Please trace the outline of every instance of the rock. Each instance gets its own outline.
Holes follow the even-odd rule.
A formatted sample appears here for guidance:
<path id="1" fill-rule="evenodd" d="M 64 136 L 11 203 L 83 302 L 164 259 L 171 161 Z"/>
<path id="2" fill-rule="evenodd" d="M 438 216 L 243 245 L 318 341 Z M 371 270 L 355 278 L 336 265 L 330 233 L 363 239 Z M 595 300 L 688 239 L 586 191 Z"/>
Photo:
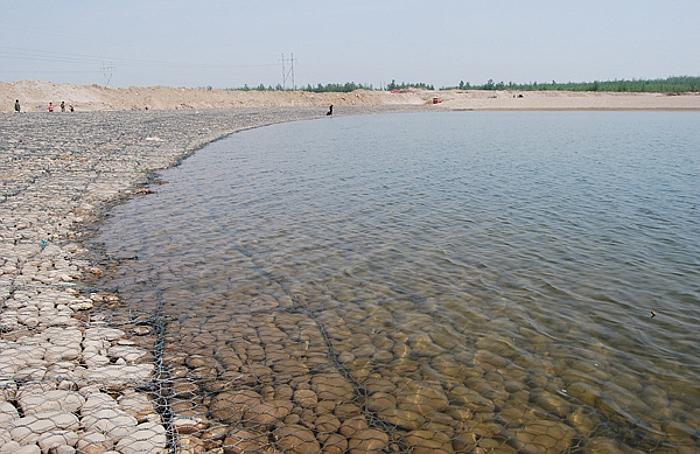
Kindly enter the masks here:
<path id="1" fill-rule="evenodd" d="M 289 454 L 306 454 L 320 451 L 320 445 L 312 432 L 303 426 L 295 425 L 289 425 L 277 429 L 274 434 L 277 441 L 277 445 Z"/>
<path id="2" fill-rule="evenodd" d="M 77 448 L 81 454 L 101 454 L 112 449 L 114 444 L 112 440 L 102 433 L 94 432 L 89 432 L 84 434 L 83 434 L 77 443 Z"/>
<path id="3" fill-rule="evenodd" d="M 80 410 L 81 414 L 84 416 L 92 412 L 97 411 L 108 408 L 114 409 L 118 407 L 117 401 L 115 400 L 109 395 L 105 393 L 98 392 L 94 392 L 87 395 L 87 399 L 83 405 Z"/>
<path id="4" fill-rule="evenodd" d="M 293 397 L 294 402 L 304 408 L 315 407 L 318 402 L 318 399 L 316 393 L 310 390 L 296 390 Z"/>
<path id="5" fill-rule="evenodd" d="M 348 438 L 352 437 L 355 433 L 363 430 L 368 428 L 368 425 L 364 417 L 359 415 L 345 420 L 341 425 L 339 432 L 344 436 Z"/>
<path id="6" fill-rule="evenodd" d="M 390 437 L 385 433 L 376 429 L 368 428 L 354 433 L 350 439 L 349 443 L 350 453 L 355 454 L 377 452 L 381 452 L 387 446 Z"/>
<path id="7" fill-rule="evenodd" d="M 262 451 L 268 444 L 267 441 L 267 435 L 250 431 L 239 429 L 235 429 L 228 434 L 223 443 L 223 449 L 225 454 L 244 454 L 258 452 Z"/>
<path id="8" fill-rule="evenodd" d="M 0 446 L 13 440 L 10 433 L 8 429 L 7 431 L 7 426 L 4 426 L 0 427 Z"/>
<path id="9" fill-rule="evenodd" d="M 251 404 L 245 412 L 243 418 L 243 423 L 250 425 L 271 425 L 284 418 L 291 412 L 293 405 L 291 401 L 280 399 L 275 400 Z"/>
<path id="10" fill-rule="evenodd" d="M 404 391 L 402 389 L 399 395 L 398 406 L 401 409 L 415 411 L 424 416 L 428 416 L 434 413 L 447 409 L 449 406 L 448 398 L 439 386 L 426 385 L 421 383 L 411 382 Z"/>
<path id="11" fill-rule="evenodd" d="M 37 442 L 43 453 L 53 449 L 63 446 L 67 446 L 72 447 L 76 445 L 79 438 L 76 432 L 69 431 L 55 431 L 51 432 L 45 432 L 40 435 Z"/>
<path id="12" fill-rule="evenodd" d="M 110 408 L 92 411 L 81 419 L 81 423 L 87 431 L 100 432 L 104 433 L 114 440 L 117 441 L 132 433 L 138 422 L 133 416 L 129 415 L 118 409 Z"/>
<path id="13" fill-rule="evenodd" d="M 78 411 L 85 403 L 85 399 L 78 393 L 74 391 L 56 390 L 46 392 L 22 393 L 19 397 L 19 403 L 25 415 L 44 412 L 56 412 L 73 413 Z"/>
<path id="14" fill-rule="evenodd" d="M 563 452 L 570 449 L 572 440 L 576 433 L 572 428 L 562 423 L 549 420 L 542 419 L 529 421 L 524 427 L 513 430 L 513 443 L 516 448 L 525 453 L 539 453 L 544 451 L 559 452 Z"/>
<path id="15" fill-rule="evenodd" d="M 10 427 L 10 432 L 14 440 L 23 445 L 31 443 L 36 443 L 40 434 L 65 430 L 76 430 L 80 427 L 76 416 L 70 413 L 56 412 L 38 412 L 12 421 Z"/>
<path id="16" fill-rule="evenodd" d="M 156 414 L 156 412 L 152 402 L 146 394 L 133 391 L 126 391 L 117 401 L 119 408 L 128 414 L 134 417 L 138 422 L 144 422 L 150 416 Z"/>
<path id="17" fill-rule="evenodd" d="M 568 415 L 567 420 L 579 433 L 585 437 L 588 437 L 596 428 L 600 422 L 600 421 L 593 411 L 584 407 L 577 407 L 572 413 Z"/>
<path id="18" fill-rule="evenodd" d="M 108 352 L 108 356 L 119 359 L 116 361 L 122 360 L 127 364 L 135 364 L 148 355 L 148 352 L 145 350 L 137 347 L 121 345 L 116 345 L 109 348 Z"/>
<path id="19" fill-rule="evenodd" d="M 19 414 L 16 408 L 11 403 L 4 401 L 0 401 L 0 427 L 9 427 L 9 423 L 19 418 Z"/>
<path id="20" fill-rule="evenodd" d="M 532 393 L 532 400 L 538 405 L 545 410 L 561 418 L 565 418 L 570 412 L 570 404 L 565 399 L 542 389 L 541 391 Z"/>
<path id="21" fill-rule="evenodd" d="M 312 377 L 312 389 L 316 392 L 317 398 L 321 400 L 325 399 L 339 401 L 352 399 L 353 395 L 353 390 L 352 386 L 345 378 L 338 374 L 320 374 Z"/>
<path id="22" fill-rule="evenodd" d="M 9 441 L 3 444 L 0 444 L 0 454 L 16 454 L 22 447 L 20 444 L 15 441 Z M 40 451 L 38 447 L 36 452 L 40 453 Z"/>
<path id="23" fill-rule="evenodd" d="M 27 445 L 25 446 L 17 447 L 16 450 L 11 451 L 12 454 L 41 454 L 41 450 L 38 446 L 34 445 Z"/>
<path id="24" fill-rule="evenodd" d="M 173 420 L 173 427 L 176 432 L 181 435 L 186 435 L 194 433 L 198 431 L 198 424 L 196 420 L 182 417 L 178 417 Z"/>
<path id="25" fill-rule="evenodd" d="M 262 398 L 257 392 L 250 390 L 240 390 L 236 391 L 229 391 L 223 392 L 214 397 L 210 407 L 212 416 L 221 421 L 231 424 L 236 424 L 240 422 L 246 412 L 254 406 L 261 404 Z"/>
<path id="26" fill-rule="evenodd" d="M 122 390 L 126 385 L 130 385 L 136 383 L 146 382 L 153 374 L 154 368 L 154 364 L 136 364 L 132 365 L 109 365 L 93 368 L 86 370 L 81 374 L 84 379 L 92 383 L 102 383 L 109 387 L 109 389 Z"/>
<path id="27" fill-rule="evenodd" d="M 602 438 L 594 438 L 590 440 L 586 443 L 585 450 L 586 454 L 622 454 L 626 452 L 625 450 L 621 449 L 620 445 L 614 440 L 606 438 Z"/>
<path id="28" fill-rule="evenodd" d="M 463 386 L 455 386 L 449 393 L 449 402 L 459 406 L 465 406 L 475 412 L 479 412 L 492 413 L 495 408 L 494 402 L 478 394 L 477 392 Z"/>
<path id="29" fill-rule="evenodd" d="M 391 424 L 392 424 L 406 430 L 414 430 L 420 428 L 425 422 L 425 418 L 419 414 L 413 411 L 393 408 L 389 408 L 379 413 L 380 418 Z"/>
<path id="30" fill-rule="evenodd" d="M 375 392 L 368 397 L 366 403 L 368 409 L 375 412 L 380 412 L 392 408 L 396 408 L 396 398 L 391 394 L 383 392 Z"/>
<path id="31" fill-rule="evenodd" d="M 334 412 L 335 416 L 341 419 L 345 419 L 353 417 L 361 414 L 362 412 L 361 408 L 357 405 L 353 403 L 347 402 L 335 406 Z"/>
<path id="32" fill-rule="evenodd" d="M 406 443 L 412 448 L 412 452 L 416 454 L 449 454 L 453 453 L 453 450 L 450 438 L 446 435 L 439 432 L 427 430 L 417 430 L 409 433 L 405 436 Z"/>
<path id="33" fill-rule="evenodd" d="M 437 356 L 445 352 L 445 350 L 434 343 L 430 336 L 426 334 L 417 334 L 409 338 L 409 344 L 412 351 L 417 355 L 430 357 Z"/>
<path id="34" fill-rule="evenodd" d="M 452 442 L 453 448 L 458 452 L 473 452 L 477 445 L 477 437 L 475 433 L 471 432 L 463 432 L 456 435 Z"/>
<path id="35" fill-rule="evenodd" d="M 207 452 L 207 443 L 200 439 L 191 435 L 179 435 L 177 441 L 177 448 L 176 452 L 179 454 L 203 454 Z"/>
<path id="36" fill-rule="evenodd" d="M 337 432 L 341 425 L 341 422 L 333 415 L 328 414 L 324 414 L 317 417 L 315 423 L 316 429 L 319 434 Z"/>
<path id="37" fill-rule="evenodd" d="M 568 394 L 578 399 L 584 403 L 590 406 L 595 407 L 596 402 L 600 396 L 600 391 L 593 386 L 586 383 L 580 382 L 574 382 L 569 385 L 567 389 Z"/>
<path id="38" fill-rule="evenodd" d="M 326 435 L 323 441 L 323 446 L 322 450 L 323 454 L 345 454 L 348 450 L 348 440 L 343 436 L 334 432 L 333 434 Z"/>
<path id="39" fill-rule="evenodd" d="M 51 452 L 50 450 L 50 454 L 73 454 L 77 453 L 75 448 L 71 446 L 64 445 L 54 448 Z"/>
<path id="40" fill-rule="evenodd" d="M 167 441 L 165 428 L 162 425 L 148 422 L 137 425 L 134 431 L 128 434 L 119 440 L 116 445 L 116 449 L 123 454 L 160 454 L 165 449 Z"/>
<path id="41" fill-rule="evenodd" d="M 137 326 L 132 329 L 133 333 L 138 336 L 142 336 L 147 335 L 151 333 L 151 329 L 147 326 Z"/>
<path id="42" fill-rule="evenodd" d="M 207 430 L 201 434 L 201 439 L 206 441 L 207 440 L 219 440 L 223 439 L 227 435 L 229 430 L 228 426 L 215 426 L 217 427 L 212 427 Z"/>

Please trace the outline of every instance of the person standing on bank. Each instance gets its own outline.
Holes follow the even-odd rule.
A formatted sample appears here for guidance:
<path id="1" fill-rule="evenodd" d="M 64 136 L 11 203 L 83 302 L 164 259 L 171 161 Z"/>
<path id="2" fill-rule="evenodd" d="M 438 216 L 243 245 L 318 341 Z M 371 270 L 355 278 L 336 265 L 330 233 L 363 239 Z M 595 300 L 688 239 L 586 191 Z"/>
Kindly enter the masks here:
<path id="1" fill-rule="evenodd" d="M 61 111 L 61 112 L 65 112 L 65 103 L 63 100 L 60 105 Z"/>
<path id="2" fill-rule="evenodd" d="M 54 107 L 52 103 L 53 102 L 49 102 L 48 107 L 48 112 L 52 113 L 54 111 Z"/>
<path id="3" fill-rule="evenodd" d="M 21 106 L 19 101 L 18 98 L 15 102 L 14 106 L 14 110 L 16 113 L 20 113 L 21 111 Z"/>
<path id="4" fill-rule="evenodd" d="M 335 107 L 331 104 L 329 107 L 329 109 L 327 113 L 325 114 L 328 116 L 332 116 L 333 112 L 333 107 Z"/>

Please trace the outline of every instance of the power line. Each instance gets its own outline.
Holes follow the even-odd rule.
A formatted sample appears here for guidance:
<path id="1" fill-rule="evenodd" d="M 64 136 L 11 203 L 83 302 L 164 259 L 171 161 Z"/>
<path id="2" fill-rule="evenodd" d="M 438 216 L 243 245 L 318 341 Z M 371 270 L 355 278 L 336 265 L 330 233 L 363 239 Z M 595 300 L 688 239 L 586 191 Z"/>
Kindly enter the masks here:
<path id="1" fill-rule="evenodd" d="M 115 58 L 103 56 L 58 52 L 35 49 L 5 46 L 0 46 L 0 54 L 3 58 L 22 59 L 31 59 L 48 61 L 53 60 L 58 62 L 73 63 L 101 63 L 107 60 L 122 64 L 183 66 L 194 67 L 228 68 L 267 67 L 276 66 L 276 63 L 246 64 L 218 63 L 182 62 L 178 62 L 147 59 L 123 58 Z"/>
<path id="2" fill-rule="evenodd" d="M 24 73 L 28 72 L 37 73 L 101 73 L 104 71 L 98 70 L 55 70 L 37 69 L 15 70 L 10 70 L 0 69 L 0 73 Z"/>

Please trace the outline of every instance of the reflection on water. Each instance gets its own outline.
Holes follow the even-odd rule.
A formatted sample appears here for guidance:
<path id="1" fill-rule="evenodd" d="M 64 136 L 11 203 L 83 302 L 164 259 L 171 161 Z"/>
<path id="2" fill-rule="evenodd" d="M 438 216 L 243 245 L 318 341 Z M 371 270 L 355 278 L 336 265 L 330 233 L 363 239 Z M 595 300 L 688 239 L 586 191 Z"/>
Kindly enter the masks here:
<path id="1" fill-rule="evenodd" d="M 213 144 L 162 176 L 169 184 L 155 188 L 157 192 L 117 208 L 99 235 L 111 256 L 138 256 L 140 260 L 121 263 L 108 277 L 132 309 L 152 311 L 159 307 L 168 318 L 165 361 L 175 382 L 171 406 L 177 414 L 200 419 L 199 432 L 180 437 L 189 444 L 252 451 L 335 452 L 379 450 L 425 452 L 629 452 L 631 448 L 656 452 L 692 452 L 700 447 L 700 346 L 697 323 L 700 313 L 700 132 L 696 113 L 434 113 L 337 118 L 282 125 L 241 133 Z"/>

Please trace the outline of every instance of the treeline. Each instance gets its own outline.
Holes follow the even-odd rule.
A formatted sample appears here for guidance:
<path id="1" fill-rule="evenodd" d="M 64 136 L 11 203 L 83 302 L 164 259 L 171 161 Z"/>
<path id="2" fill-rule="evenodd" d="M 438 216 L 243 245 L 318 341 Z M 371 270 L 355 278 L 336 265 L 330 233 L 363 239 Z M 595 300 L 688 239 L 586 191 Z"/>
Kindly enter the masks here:
<path id="1" fill-rule="evenodd" d="M 257 86 L 251 87 L 246 84 L 242 87 L 226 89 L 228 90 L 243 91 L 292 91 L 301 90 L 311 92 L 349 92 L 360 89 L 369 90 L 375 90 L 372 84 L 368 85 L 352 82 L 348 82 L 344 83 L 340 83 L 318 84 L 314 86 L 309 84 L 293 88 L 291 87 L 283 87 L 280 83 L 274 86 L 261 84 Z"/>
<path id="2" fill-rule="evenodd" d="M 389 91 L 394 90 L 400 90 L 414 88 L 430 90 L 434 90 L 434 86 L 423 82 L 415 83 L 408 83 L 404 82 L 398 83 L 394 79 L 384 87 L 376 87 L 371 84 L 356 83 L 354 82 L 319 84 L 315 85 L 307 84 L 307 85 L 294 88 L 288 87 L 284 87 L 279 84 L 274 86 L 261 84 L 257 86 L 251 87 L 246 84 L 242 87 L 236 88 L 230 88 L 226 90 L 255 91 L 288 91 L 301 90 L 309 92 L 321 93 L 326 92 L 351 92 L 355 90 Z M 212 87 L 206 87 L 208 90 Z"/>
<path id="3" fill-rule="evenodd" d="M 430 90 L 434 90 L 434 85 L 421 82 L 415 83 L 408 83 L 402 82 L 397 84 L 395 80 L 392 80 L 386 87 L 387 91 L 408 89 L 412 88 Z"/>
<path id="4" fill-rule="evenodd" d="M 441 89 L 488 90 L 544 91 L 548 90 L 559 91 L 581 91 L 628 92 L 652 92 L 667 93 L 696 92 L 700 91 L 700 77 L 686 76 L 675 76 L 662 79 L 641 79 L 583 82 L 574 82 L 558 83 L 554 80 L 550 82 L 535 82 L 524 84 L 499 82 L 489 79 L 487 83 L 480 85 L 472 85 L 468 82 L 460 81 L 458 85 L 450 87 L 445 87 Z"/>

